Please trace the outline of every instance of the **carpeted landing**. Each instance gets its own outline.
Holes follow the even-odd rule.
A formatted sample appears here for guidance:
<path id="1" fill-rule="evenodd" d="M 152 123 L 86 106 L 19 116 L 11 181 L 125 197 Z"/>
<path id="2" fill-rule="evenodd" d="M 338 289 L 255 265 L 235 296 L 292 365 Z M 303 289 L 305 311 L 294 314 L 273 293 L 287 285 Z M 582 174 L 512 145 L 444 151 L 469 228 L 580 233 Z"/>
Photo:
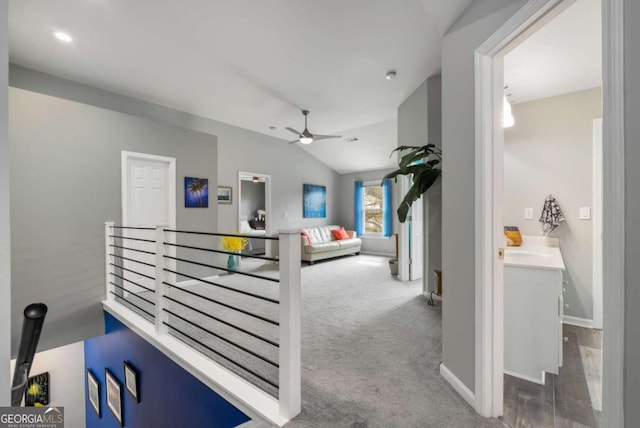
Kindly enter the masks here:
<path id="1" fill-rule="evenodd" d="M 323 262 L 303 267 L 302 392 L 302 413 L 286 426 L 287 428 L 310 427 L 480 427 L 503 426 L 499 421 L 482 419 L 439 375 L 439 364 L 441 360 L 441 305 L 430 307 L 421 293 L 422 281 L 400 282 L 390 276 L 386 258 L 361 255 Z"/>
<path id="2" fill-rule="evenodd" d="M 421 293 L 422 281 L 401 282 L 391 277 L 386 258 L 361 255 L 320 262 L 302 269 L 302 411 L 286 428 L 313 427 L 391 428 L 396 427 L 504 427 L 499 420 L 481 418 L 438 373 L 441 359 L 441 304 L 431 307 Z M 193 285 L 190 290 L 258 313 L 266 318 L 277 319 L 277 306 L 204 285 Z M 251 349 L 273 361 L 277 361 L 277 349 L 233 331 L 221 331 L 224 326 L 193 313 L 188 315 L 193 321 Z M 277 340 L 277 330 L 269 324 L 210 304 L 203 311 L 215 313 L 224 320 Z M 234 360 L 238 361 L 271 382 L 277 382 L 277 370 L 268 364 L 221 342 L 212 344 Z M 216 280 L 228 286 L 277 298 L 277 284 L 229 274 Z M 262 265 L 245 257 L 241 269 L 267 276 L 277 276 L 277 265 Z M 278 395 L 275 388 L 215 355 L 209 356 L 255 383 L 271 394 Z M 203 341 L 212 340 L 196 328 L 173 317 L 172 324 Z M 194 303 L 189 295 L 176 291 L 171 294 L 178 299 Z M 187 316 L 189 310 L 176 305 L 171 305 L 175 313 Z"/>

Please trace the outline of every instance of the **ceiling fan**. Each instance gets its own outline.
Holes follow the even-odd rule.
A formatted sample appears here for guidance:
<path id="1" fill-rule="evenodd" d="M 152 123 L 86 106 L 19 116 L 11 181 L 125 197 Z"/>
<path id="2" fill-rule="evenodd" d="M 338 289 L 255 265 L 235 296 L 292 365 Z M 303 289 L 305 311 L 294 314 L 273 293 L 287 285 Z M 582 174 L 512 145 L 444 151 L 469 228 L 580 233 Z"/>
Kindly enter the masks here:
<path id="1" fill-rule="evenodd" d="M 307 127 L 307 118 L 310 112 L 307 110 L 302 110 L 302 114 L 304 115 L 305 119 L 305 126 L 304 131 L 300 132 L 292 128 L 288 127 L 284 128 L 297 135 L 299 138 L 288 143 L 293 144 L 299 142 L 303 144 L 311 144 L 315 140 L 319 140 L 336 138 L 340 138 L 342 136 L 334 135 L 329 135 L 311 134 Z"/>

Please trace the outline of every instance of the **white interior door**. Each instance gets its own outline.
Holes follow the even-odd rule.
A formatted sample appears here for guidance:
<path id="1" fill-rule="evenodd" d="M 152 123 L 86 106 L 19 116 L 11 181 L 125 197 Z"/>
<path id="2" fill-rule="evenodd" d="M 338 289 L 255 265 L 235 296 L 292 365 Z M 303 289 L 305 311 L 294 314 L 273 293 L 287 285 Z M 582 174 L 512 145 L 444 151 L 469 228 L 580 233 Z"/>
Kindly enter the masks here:
<path id="1" fill-rule="evenodd" d="M 175 229 L 175 159 L 158 157 L 157 156 L 123 152 L 123 226 L 141 228 L 154 228 L 158 225 L 165 225 Z M 144 292 L 145 288 L 137 287 L 132 283 L 137 283 L 147 288 L 154 289 L 155 267 L 144 264 L 122 259 L 125 270 L 122 275 L 132 282 L 125 281 L 123 286 L 127 291 L 136 292 Z M 155 243 L 124 238 L 122 247 L 131 248 L 122 252 L 123 257 L 150 264 L 155 266 Z M 122 229 L 123 236 L 155 241 L 155 230 L 131 229 Z"/>
<path id="2" fill-rule="evenodd" d="M 414 202 L 411 207 L 410 241 L 410 257 L 409 272 L 410 280 L 416 280 L 423 277 L 424 243 L 424 222 L 423 203 L 422 197 Z"/>

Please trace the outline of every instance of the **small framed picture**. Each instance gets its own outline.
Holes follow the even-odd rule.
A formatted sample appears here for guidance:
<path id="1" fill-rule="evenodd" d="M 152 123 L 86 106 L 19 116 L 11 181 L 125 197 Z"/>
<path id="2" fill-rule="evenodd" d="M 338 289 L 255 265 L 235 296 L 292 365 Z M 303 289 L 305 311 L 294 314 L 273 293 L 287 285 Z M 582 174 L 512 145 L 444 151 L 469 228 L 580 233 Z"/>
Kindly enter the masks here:
<path id="1" fill-rule="evenodd" d="M 122 412 L 122 399 L 121 384 L 109 370 L 105 368 L 106 396 L 106 400 L 108 408 L 110 409 L 114 416 L 121 426 L 123 425 Z"/>
<path id="2" fill-rule="evenodd" d="M 232 187 L 230 186 L 218 186 L 217 199 L 219 204 L 231 204 L 232 202 Z"/>
<path id="3" fill-rule="evenodd" d="M 99 418 L 101 417 L 100 398 L 100 385 L 97 379 L 89 369 L 87 369 L 87 391 L 88 399 L 91 405 L 97 414 Z"/>
<path id="4" fill-rule="evenodd" d="M 208 179 L 206 178 L 185 177 L 184 189 L 185 195 L 185 208 L 208 208 L 209 194 Z"/>
<path id="5" fill-rule="evenodd" d="M 125 360 L 124 364 L 125 386 L 127 390 L 138 403 L 140 401 L 138 387 L 139 387 L 138 376 L 138 371 L 127 362 Z"/>

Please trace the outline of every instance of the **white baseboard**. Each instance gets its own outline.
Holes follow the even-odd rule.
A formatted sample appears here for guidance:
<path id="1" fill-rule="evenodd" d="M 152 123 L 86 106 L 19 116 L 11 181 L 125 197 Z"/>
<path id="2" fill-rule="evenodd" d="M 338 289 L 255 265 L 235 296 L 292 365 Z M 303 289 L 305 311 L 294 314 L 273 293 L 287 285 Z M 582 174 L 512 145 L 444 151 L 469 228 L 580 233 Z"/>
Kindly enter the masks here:
<path id="1" fill-rule="evenodd" d="M 369 251 L 361 250 L 360 254 L 367 255 L 380 256 L 384 257 L 395 258 L 395 254 L 389 253 L 377 252 L 373 251 Z"/>
<path id="2" fill-rule="evenodd" d="M 581 327 L 592 329 L 594 328 L 594 325 L 593 320 L 576 317 L 565 315 L 564 315 L 563 319 L 563 323 L 566 324 Z"/>
<path id="3" fill-rule="evenodd" d="M 514 377 L 526 380 L 530 382 L 537 383 L 535 384 L 545 385 L 545 371 L 541 372 L 541 378 L 537 379 L 536 378 L 520 374 L 506 370 L 503 370 L 503 373 L 508 375 Z"/>
<path id="4" fill-rule="evenodd" d="M 442 363 L 440 365 L 440 373 L 443 378 L 466 400 L 471 406 L 475 408 L 475 397 L 473 392 L 461 381 Z"/>
<path id="5" fill-rule="evenodd" d="M 275 427 L 275 425 L 273 425 L 265 421 L 259 420 L 250 420 L 248 421 L 235 427 L 236 428 L 268 428 Z"/>

